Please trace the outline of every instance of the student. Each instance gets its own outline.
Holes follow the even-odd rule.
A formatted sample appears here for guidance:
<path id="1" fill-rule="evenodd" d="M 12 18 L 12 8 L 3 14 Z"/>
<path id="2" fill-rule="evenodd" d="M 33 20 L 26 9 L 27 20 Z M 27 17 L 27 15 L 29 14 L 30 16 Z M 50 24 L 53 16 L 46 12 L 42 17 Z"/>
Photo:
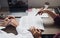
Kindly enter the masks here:
<path id="1" fill-rule="evenodd" d="M 57 14 L 52 12 L 48 10 L 42 10 L 40 11 L 36 14 L 48 13 L 54 20 L 55 26 L 56 24 L 59 28 L 60 26 L 60 14 Z"/>
<path id="2" fill-rule="evenodd" d="M 4 23 L 5 21 L 4 26 L 8 26 L 6 25 L 10 24 L 15 27 L 16 27 L 16 29 L 18 33 L 19 34 L 15 36 L 18 37 L 19 37 L 19 36 L 27 38 L 41 38 L 41 34 L 43 30 L 44 31 L 43 23 L 41 17 L 39 16 L 35 16 L 36 13 L 31 13 L 31 15 L 29 14 L 26 16 L 24 16 L 20 19 L 19 24 L 18 26 L 18 23 L 14 17 L 10 16 L 6 17 L 4 21 Z M 33 27 L 35 28 L 32 28 Z M 33 32 L 33 30 L 34 30 L 34 31 Z"/>
<path id="3" fill-rule="evenodd" d="M 15 17 L 11 16 L 9 16 L 4 19 L 4 23 L 3 26 L 5 26 L 5 27 L 10 25 L 8 24 L 10 24 L 16 28 L 17 28 L 19 29 L 15 29 L 20 31 L 16 31 L 19 32 L 17 33 L 19 34 L 15 35 L 12 33 L 7 33 L 1 30 L 0 31 L 0 38 L 33 38 L 33 34 L 32 36 L 31 32 L 25 30 L 23 31 L 17 27 L 18 26 L 18 22 L 16 21 Z M 24 33 L 26 34 L 21 34 Z"/>
<path id="4" fill-rule="evenodd" d="M 11 33 L 7 33 L 1 30 L 0 30 L 0 38 L 33 38 L 36 37 L 36 35 L 40 35 L 40 33 L 38 33 L 38 31 L 36 31 L 36 33 L 34 33 L 35 31 L 34 29 L 32 29 L 28 31 L 27 30 L 23 30 L 23 28 L 21 30 L 19 26 L 21 25 L 21 22 L 20 25 L 18 26 L 18 23 L 15 18 L 11 16 L 8 16 L 7 18 L 5 18 L 4 22 L 5 24 L 3 26 L 5 25 L 6 27 L 8 24 L 11 24 L 12 26 L 16 27 L 17 32 L 19 33 L 17 35 L 15 35 Z M 33 32 L 32 30 L 34 30 Z M 33 34 L 35 35 L 33 36 Z M 39 31 L 39 32 L 41 32 Z M 23 26 L 24 27 L 24 26 Z"/>
<path id="5" fill-rule="evenodd" d="M 32 36 L 31 32 L 27 31 L 28 30 L 23 30 L 24 26 L 22 24 L 23 28 L 21 28 L 21 20 L 19 24 L 18 23 L 14 17 L 12 18 L 13 17 L 9 17 L 11 23 L 10 24 L 15 27 L 16 27 L 16 30 L 18 34 L 17 33 L 16 38 L 33 38 L 33 34 Z M 19 28 L 19 26 L 20 26 L 20 27 Z"/>

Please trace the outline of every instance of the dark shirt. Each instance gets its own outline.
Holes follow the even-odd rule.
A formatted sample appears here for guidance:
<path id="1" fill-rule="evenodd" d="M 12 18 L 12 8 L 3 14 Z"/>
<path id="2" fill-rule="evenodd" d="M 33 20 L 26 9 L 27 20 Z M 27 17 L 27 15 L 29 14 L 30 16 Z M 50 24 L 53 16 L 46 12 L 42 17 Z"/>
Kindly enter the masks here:
<path id="1" fill-rule="evenodd" d="M 54 23 L 58 26 L 60 27 L 60 16 L 55 16 L 57 17 L 53 20 L 56 21 Z"/>
<path id="2" fill-rule="evenodd" d="M 5 29 L 1 29 L 4 31 L 8 33 L 12 33 L 17 35 L 16 27 L 12 26 L 13 25 L 8 25 L 8 27 L 7 25 Z"/>
<path id="3" fill-rule="evenodd" d="M 60 33 L 58 33 L 53 37 L 56 38 L 60 38 Z"/>

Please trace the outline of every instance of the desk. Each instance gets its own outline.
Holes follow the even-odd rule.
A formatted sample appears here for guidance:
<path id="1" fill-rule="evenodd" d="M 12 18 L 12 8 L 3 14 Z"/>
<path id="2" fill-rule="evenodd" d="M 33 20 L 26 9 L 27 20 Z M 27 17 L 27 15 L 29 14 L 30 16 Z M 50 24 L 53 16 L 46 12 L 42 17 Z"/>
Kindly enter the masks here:
<path id="1" fill-rule="evenodd" d="M 49 27 L 45 27 L 45 31 L 41 34 L 56 34 L 60 32 L 60 28 L 58 28 L 55 26 L 47 26 Z"/>

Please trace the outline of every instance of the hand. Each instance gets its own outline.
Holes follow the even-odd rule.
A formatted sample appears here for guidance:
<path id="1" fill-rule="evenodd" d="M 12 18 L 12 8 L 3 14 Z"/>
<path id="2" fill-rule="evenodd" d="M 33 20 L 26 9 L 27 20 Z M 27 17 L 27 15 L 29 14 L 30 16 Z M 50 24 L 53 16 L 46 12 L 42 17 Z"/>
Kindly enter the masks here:
<path id="1" fill-rule="evenodd" d="M 17 27 L 18 23 L 15 18 L 14 16 L 8 16 L 5 18 L 6 20 L 9 19 L 11 21 L 8 23 L 15 27 Z"/>
<path id="2" fill-rule="evenodd" d="M 33 35 L 35 38 L 40 37 L 41 37 L 41 30 L 37 29 L 36 28 L 33 34 Z"/>
<path id="3" fill-rule="evenodd" d="M 10 24 L 15 27 L 19 26 L 18 25 L 18 21 L 17 23 L 16 19 L 9 19 L 11 20 Z"/>
<path id="4" fill-rule="evenodd" d="M 42 15 L 43 11 L 42 12 L 43 8 L 40 8 L 40 11 L 35 15 L 39 15 L 37 14 Z"/>
<path id="5" fill-rule="evenodd" d="M 39 15 L 37 14 L 42 15 L 44 13 L 48 13 L 52 11 L 46 10 L 41 10 L 36 14 Z"/>
<path id="6" fill-rule="evenodd" d="M 10 20 L 7 18 L 3 20 L 3 22 L 2 26 L 6 26 L 5 27 L 10 23 Z"/>
<path id="7" fill-rule="evenodd" d="M 37 14 L 42 15 L 44 13 L 43 10 L 40 11 L 36 14 L 39 15 Z"/>
<path id="8" fill-rule="evenodd" d="M 30 31 L 34 37 L 35 38 L 41 37 L 41 33 L 42 33 L 40 29 L 37 29 L 33 27 L 33 28 L 30 29 Z"/>
<path id="9" fill-rule="evenodd" d="M 5 21 L 11 21 L 7 18 L 5 19 L 3 20 Z"/>

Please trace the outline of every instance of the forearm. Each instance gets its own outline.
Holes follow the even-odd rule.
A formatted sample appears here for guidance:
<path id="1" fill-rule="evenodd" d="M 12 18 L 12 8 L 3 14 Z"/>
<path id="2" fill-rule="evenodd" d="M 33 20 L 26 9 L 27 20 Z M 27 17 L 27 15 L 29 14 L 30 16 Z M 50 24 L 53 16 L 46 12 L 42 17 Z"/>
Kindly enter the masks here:
<path id="1" fill-rule="evenodd" d="M 48 10 L 45 10 L 47 14 L 48 13 L 53 19 L 57 16 L 57 14 L 52 12 Z"/>

